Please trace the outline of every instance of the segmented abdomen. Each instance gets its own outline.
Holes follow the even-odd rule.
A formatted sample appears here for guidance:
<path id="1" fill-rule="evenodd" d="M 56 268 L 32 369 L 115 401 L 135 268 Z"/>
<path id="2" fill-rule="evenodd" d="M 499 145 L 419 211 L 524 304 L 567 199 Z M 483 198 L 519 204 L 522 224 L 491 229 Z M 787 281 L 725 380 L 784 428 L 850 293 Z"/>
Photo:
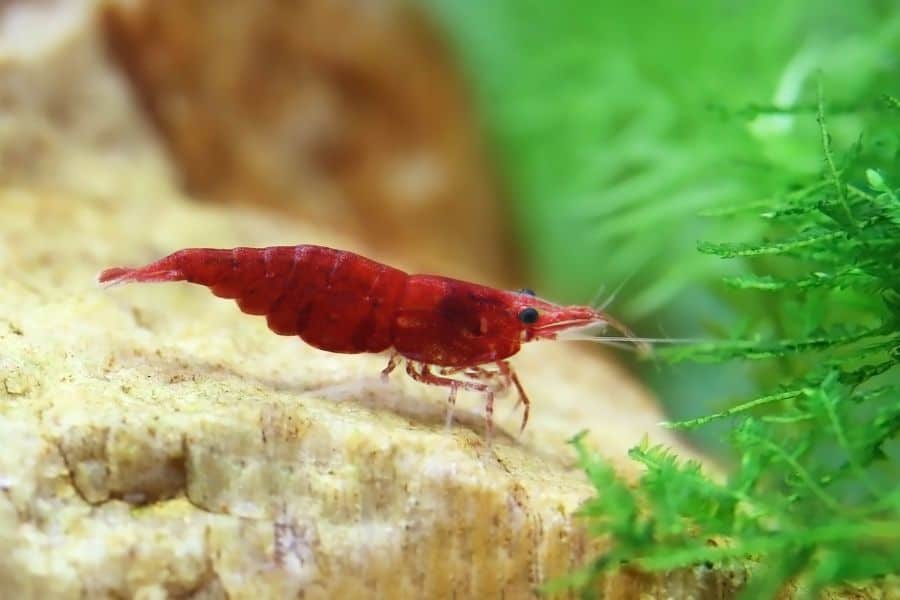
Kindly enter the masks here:
<path id="1" fill-rule="evenodd" d="M 394 311 L 405 286 L 407 273 L 352 253 L 319 246 L 302 245 L 262 248 L 236 248 L 231 250 L 189 249 L 177 252 L 170 257 L 187 281 L 208 286 L 217 296 L 235 299 L 243 313 L 266 316 L 270 329 L 279 335 L 298 335 L 310 345 L 333 352 L 351 353 L 383 351 L 392 345 L 391 324 Z"/>

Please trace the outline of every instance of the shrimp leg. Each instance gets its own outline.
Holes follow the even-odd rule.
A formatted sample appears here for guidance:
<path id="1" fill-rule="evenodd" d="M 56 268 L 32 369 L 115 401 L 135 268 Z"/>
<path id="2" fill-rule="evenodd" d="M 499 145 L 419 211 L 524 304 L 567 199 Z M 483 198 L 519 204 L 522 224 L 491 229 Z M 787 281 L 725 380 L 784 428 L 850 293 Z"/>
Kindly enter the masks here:
<path id="1" fill-rule="evenodd" d="M 466 378 L 490 385 L 495 393 L 499 395 L 507 391 L 511 384 L 511 382 L 504 374 L 497 370 L 490 370 L 480 366 L 474 367 L 444 367 L 437 370 L 440 375 L 453 375 L 460 374 Z"/>
<path id="2" fill-rule="evenodd" d="M 458 380 L 437 375 L 431 372 L 429 365 L 422 364 L 420 370 L 416 370 L 414 362 L 408 360 L 406 370 L 412 379 L 426 384 L 450 387 L 450 394 L 448 400 L 447 426 L 452 423 L 452 415 L 458 390 L 463 389 L 482 392 L 486 397 L 485 415 L 487 436 L 491 437 L 493 430 L 493 415 L 494 389 L 487 384 L 479 382 Z"/>
<path id="3" fill-rule="evenodd" d="M 502 394 L 511 386 L 515 386 L 518 393 L 517 402 L 513 408 L 514 412 L 520 404 L 524 405 L 524 409 L 520 433 L 524 430 L 530 416 L 530 401 L 512 365 L 507 360 L 496 361 L 497 370 L 490 370 L 481 366 L 471 367 L 447 368 L 441 369 L 441 374 L 448 375 L 461 372 L 471 378 L 485 380 L 499 380 L 492 389 L 497 394 Z"/>
<path id="4" fill-rule="evenodd" d="M 510 380 L 516 388 L 518 393 L 518 398 L 513 410 L 514 412 L 518 408 L 519 404 L 524 404 L 523 417 L 519 432 L 522 433 L 528 421 L 530 412 L 530 401 L 519 380 L 517 374 L 508 361 L 502 360 L 496 363 L 500 372 L 505 377 L 508 387 Z"/>
<path id="5" fill-rule="evenodd" d="M 392 352 L 389 359 L 388 363 L 385 367 L 381 372 L 381 376 L 382 382 L 386 383 L 390 374 L 398 365 L 401 359 L 400 355 L 396 352 Z"/>

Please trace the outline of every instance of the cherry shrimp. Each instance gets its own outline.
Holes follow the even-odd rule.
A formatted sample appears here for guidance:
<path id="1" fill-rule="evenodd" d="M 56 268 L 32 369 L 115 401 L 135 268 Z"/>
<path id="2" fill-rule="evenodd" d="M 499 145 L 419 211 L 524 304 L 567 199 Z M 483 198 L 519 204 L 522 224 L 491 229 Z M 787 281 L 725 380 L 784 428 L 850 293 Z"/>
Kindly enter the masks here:
<path id="1" fill-rule="evenodd" d="M 405 359 L 407 374 L 416 381 L 449 388 L 448 424 L 459 389 L 484 393 L 486 429 L 491 434 L 494 397 L 514 387 L 524 410 L 520 430 L 524 430 L 529 418 L 530 401 L 508 358 L 516 354 L 524 342 L 555 339 L 568 333 L 575 339 L 645 343 L 602 310 L 587 306 L 561 306 L 535 296 L 531 290 L 507 291 L 437 275 L 411 274 L 350 252 L 312 245 L 257 248 L 212 249 L 200 248 L 183 249 L 140 268 L 112 267 L 101 272 L 97 280 L 106 286 L 126 283 L 185 281 L 206 286 L 217 296 L 235 300 L 243 313 L 266 316 L 268 327 L 277 335 L 298 336 L 311 346 L 334 353 L 391 353 L 382 375 L 383 380 Z M 609 326 L 621 333 L 621 338 L 582 335 L 588 328 Z"/>

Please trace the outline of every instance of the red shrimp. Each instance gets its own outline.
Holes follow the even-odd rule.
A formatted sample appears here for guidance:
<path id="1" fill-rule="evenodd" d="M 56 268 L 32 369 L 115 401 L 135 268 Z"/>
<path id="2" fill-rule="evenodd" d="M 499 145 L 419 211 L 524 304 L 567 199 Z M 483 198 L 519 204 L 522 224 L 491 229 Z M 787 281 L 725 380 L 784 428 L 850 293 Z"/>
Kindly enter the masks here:
<path id="1" fill-rule="evenodd" d="M 316 348 L 337 353 L 379 353 L 391 350 L 389 362 L 382 372 L 383 379 L 405 358 L 407 373 L 416 381 L 449 388 L 448 424 L 459 389 L 478 391 L 486 396 L 486 429 L 491 433 L 494 396 L 514 386 L 524 407 L 520 432 L 528 423 L 530 400 L 508 360 L 526 341 L 554 339 L 561 333 L 590 326 L 612 326 L 626 337 L 617 339 L 634 340 L 634 335 L 604 312 L 588 306 L 560 306 L 537 297 L 529 290 L 507 291 L 437 275 L 410 274 L 350 252 L 311 245 L 260 248 L 209 249 L 197 248 L 181 250 L 140 268 L 111 267 L 98 274 L 100 284 L 182 281 L 204 285 L 219 297 L 234 299 L 244 313 L 266 316 L 269 328 L 278 335 L 297 336 Z"/>

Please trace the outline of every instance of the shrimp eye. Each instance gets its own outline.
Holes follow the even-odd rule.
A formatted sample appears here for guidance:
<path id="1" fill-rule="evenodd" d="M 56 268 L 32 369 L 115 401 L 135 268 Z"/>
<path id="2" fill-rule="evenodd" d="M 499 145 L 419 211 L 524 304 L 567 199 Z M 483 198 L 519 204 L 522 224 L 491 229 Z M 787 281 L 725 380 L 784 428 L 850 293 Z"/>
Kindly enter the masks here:
<path id="1" fill-rule="evenodd" d="M 532 297 L 536 296 L 534 290 L 527 288 L 522 288 L 518 290 L 519 295 L 520 294 L 527 295 Z"/>
<path id="2" fill-rule="evenodd" d="M 526 324 L 532 324 L 536 322 L 539 318 L 539 314 L 538 310 L 532 307 L 528 307 L 523 309 L 519 312 L 518 317 L 520 321 Z"/>

